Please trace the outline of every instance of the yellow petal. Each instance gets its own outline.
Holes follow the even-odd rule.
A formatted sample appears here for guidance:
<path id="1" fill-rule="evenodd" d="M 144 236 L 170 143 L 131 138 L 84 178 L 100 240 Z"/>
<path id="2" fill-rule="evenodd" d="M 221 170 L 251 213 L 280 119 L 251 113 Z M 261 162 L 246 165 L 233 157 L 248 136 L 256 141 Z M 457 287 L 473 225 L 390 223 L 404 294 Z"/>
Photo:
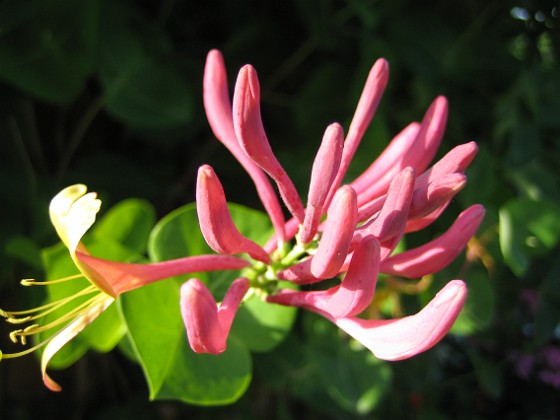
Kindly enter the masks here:
<path id="1" fill-rule="evenodd" d="M 115 299 L 105 294 L 100 294 L 99 299 L 80 314 L 71 322 L 55 335 L 49 342 L 43 351 L 41 363 L 41 369 L 45 385 L 52 391 L 61 391 L 61 386 L 51 379 L 46 372 L 48 364 L 54 355 L 67 343 L 79 334 L 83 329 L 97 318 L 109 305 L 113 303 Z"/>
<path id="2" fill-rule="evenodd" d="M 58 234 L 62 241 L 68 248 L 73 258 L 75 258 L 75 252 L 79 244 L 82 237 L 95 221 L 95 216 L 99 212 L 101 204 L 100 200 L 96 198 L 96 193 L 87 193 L 87 187 L 82 184 L 75 184 L 64 189 L 55 196 L 51 201 L 49 209 L 51 220 Z"/>

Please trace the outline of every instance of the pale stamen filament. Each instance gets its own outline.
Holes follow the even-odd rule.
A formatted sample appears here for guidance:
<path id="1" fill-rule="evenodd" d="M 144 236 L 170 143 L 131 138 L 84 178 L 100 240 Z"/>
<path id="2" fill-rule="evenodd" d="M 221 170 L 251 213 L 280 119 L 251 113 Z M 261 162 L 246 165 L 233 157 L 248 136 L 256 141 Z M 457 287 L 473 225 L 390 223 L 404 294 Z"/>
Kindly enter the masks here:
<path id="1" fill-rule="evenodd" d="M 0 316 L 5 317 L 7 322 L 14 324 L 19 324 L 31 321 L 32 320 L 40 318 L 48 314 L 65 305 L 71 301 L 77 298 L 100 290 L 96 286 L 90 285 L 79 292 L 73 295 L 61 299 L 32 309 L 20 311 L 5 311 L 0 308 Z M 30 315 L 20 318 L 17 317 L 22 315 Z"/>
<path id="2" fill-rule="evenodd" d="M 22 330 L 18 330 L 17 336 L 22 337 L 22 344 L 24 344 L 23 336 L 34 335 L 51 329 L 61 324 L 66 322 L 72 318 L 84 309 L 95 303 L 99 298 L 104 296 L 101 291 L 99 294 L 87 300 L 59 318 L 43 326 L 39 326 L 38 324 L 34 324 Z"/>
<path id="3" fill-rule="evenodd" d="M 37 281 L 34 279 L 22 279 L 20 283 L 24 286 L 35 286 L 33 285 L 43 286 L 60 283 L 82 278 L 84 277 L 83 274 L 79 273 L 81 274 L 77 274 L 59 279 L 46 281 Z"/>

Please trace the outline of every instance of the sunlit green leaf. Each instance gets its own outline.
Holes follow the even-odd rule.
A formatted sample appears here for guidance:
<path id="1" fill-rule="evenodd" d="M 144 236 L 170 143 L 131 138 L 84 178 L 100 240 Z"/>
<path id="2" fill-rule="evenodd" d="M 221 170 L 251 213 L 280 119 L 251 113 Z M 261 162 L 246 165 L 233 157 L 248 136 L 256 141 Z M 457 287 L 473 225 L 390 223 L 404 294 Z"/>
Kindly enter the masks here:
<path id="1" fill-rule="evenodd" d="M 145 252 L 149 235 L 155 223 L 155 211 L 152 205 L 146 201 L 137 199 L 129 199 L 121 202 L 112 207 L 94 227 L 92 231 L 95 235 L 104 238 L 111 239 L 134 251 L 141 253 Z"/>

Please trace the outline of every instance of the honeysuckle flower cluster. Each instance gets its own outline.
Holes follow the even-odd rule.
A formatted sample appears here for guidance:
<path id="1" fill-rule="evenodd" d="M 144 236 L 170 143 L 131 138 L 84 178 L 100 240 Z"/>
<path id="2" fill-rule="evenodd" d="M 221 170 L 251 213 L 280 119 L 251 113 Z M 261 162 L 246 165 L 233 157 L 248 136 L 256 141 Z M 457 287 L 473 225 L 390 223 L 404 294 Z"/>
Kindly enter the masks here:
<path id="1" fill-rule="evenodd" d="M 122 263 L 99 258 L 90 254 L 81 239 L 94 222 L 102 202 L 82 184 L 70 186 L 55 196 L 50 205 L 51 220 L 62 242 L 66 245 L 79 274 L 63 279 L 46 281 L 22 280 L 23 285 L 48 285 L 85 278 L 90 282 L 81 292 L 25 312 L 0 310 L 0 315 L 16 327 L 9 336 L 13 342 L 26 345 L 28 339 L 49 331 L 49 337 L 18 353 L 0 354 L 3 359 L 22 356 L 43 347 L 41 369 L 45 385 L 56 392 L 62 388 L 47 375 L 47 366 L 54 355 L 124 293 L 155 281 L 181 274 L 222 270 L 240 270 L 219 305 L 203 281 L 193 278 L 181 286 L 180 307 L 190 345 L 194 352 L 220 354 L 226 350 L 228 336 L 236 313 L 245 298 L 258 296 L 273 304 L 301 307 L 320 314 L 361 343 L 380 359 L 393 360 L 407 358 L 430 348 L 448 332 L 463 306 L 468 291 L 462 280 L 452 280 L 418 314 L 399 319 L 367 319 L 358 317 L 372 302 L 379 273 L 415 279 L 441 270 L 460 254 L 484 217 L 484 207 L 475 204 L 463 211 L 445 233 L 424 245 L 398 253 L 394 252 L 404 234 L 422 229 L 437 219 L 453 198 L 466 184 L 465 171 L 478 150 L 474 142 L 457 146 L 429 168 L 443 136 L 447 115 L 447 100 L 443 97 L 436 98 L 420 123 L 414 121 L 400 132 L 377 159 L 358 177 L 347 185 L 342 184 L 351 161 L 378 105 L 388 80 L 388 63 L 381 58 L 372 67 L 346 137 L 340 123 L 327 126 L 312 167 L 307 202 L 305 206 L 291 180 L 274 155 L 263 128 L 260 112 L 260 87 L 255 69 L 248 64 L 240 70 L 231 102 L 228 89 L 226 69 L 221 54 L 214 50 L 209 53 L 204 74 L 204 105 L 211 128 L 217 138 L 228 148 L 249 174 L 274 228 L 274 236 L 262 246 L 243 236 L 233 223 L 222 186 L 212 166 L 204 165 L 197 172 L 196 203 L 200 227 L 207 244 L 218 254 L 193 256 L 151 264 Z M 41 321 L 45 316 L 62 309 L 67 311 L 60 318 L 42 325 Z M 315 284 L 311 290 L 282 289 L 286 281 L 299 285 Z M 321 281 L 339 278 L 337 286 L 321 289 Z M 278 197 L 270 179 L 274 181 L 282 201 Z M 285 219 L 284 205 L 291 216 Z"/>
<path id="2" fill-rule="evenodd" d="M 232 101 L 229 96 L 226 71 L 222 55 L 216 50 L 208 54 L 204 76 L 204 105 L 210 125 L 215 135 L 231 152 L 248 172 L 275 229 L 274 237 L 262 247 L 240 234 L 230 216 L 223 188 L 212 166 L 204 165 L 198 171 L 196 202 L 201 231 L 209 246 L 222 255 L 246 254 L 253 262 L 231 286 L 221 304 L 217 304 L 207 287 L 197 279 L 188 280 L 181 288 L 181 309 L 191 347 L 195 352 L 217 354 L 224 351 L 234 315 L 249 289 L 262 291 L 267 302 L 304 308 L 323 316 L 360 342 L 379 358 L 393 360 L 407 358 L 430 348 L 448 332 L 463 306 L 467 295 L 466 284 L 460 280 L 450 281 L 425 308 L 415 315 L 391 320 L 365 319 L 358 317 L 372 302 L 379 273 L 411 278 L 418 278 L 442 270 L 463 250 L 480 225 L 485 213 L 483 206 L 473 205 L 462 212 L 446 232 L 422 246 L 394 254 L 395 249 L 405 233 L 417 231 L 433 223 L 466 183 L 465 170 L 476 154 L 477 145 L 473 142 L 457 146 L 429 168 L 443 137 L 448 111 L 447 100 L 443 97 L 436 98 L 429 108 L 421 123 L 411 123 L 394 138 L 382 154 L 358 177 L 347 185 L 341 185 L 354 154 L 374 114 L 388 80 L 388 63 L 381 58 L 372 67 L 346 137 L 341 126 L 335 122 L 327 127 L 312 167 L 306 207 L 286 172 L 273 154 L 262 124 L 260 109 L 260 87 L 255 68 L 245 65 L 238 74 Z M 307 291 L 280 289 L 281 279 L 300 285 L 316 283 L 333 278 L 341 279 L 339 284 L 330 288 Z M 286 222 L 281 204 L 269 179 L 273 180 L 292 218 Z"/>

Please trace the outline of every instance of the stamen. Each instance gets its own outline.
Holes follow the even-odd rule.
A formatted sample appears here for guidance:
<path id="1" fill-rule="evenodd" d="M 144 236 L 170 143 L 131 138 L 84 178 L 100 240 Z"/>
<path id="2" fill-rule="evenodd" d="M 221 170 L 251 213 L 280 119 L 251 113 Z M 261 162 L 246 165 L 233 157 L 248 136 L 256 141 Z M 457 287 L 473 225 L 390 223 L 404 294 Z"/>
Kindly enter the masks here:
<path id="1" fill-rule="evenodd" d="M 20 311 L 5 311 L 0 308 L 0 316 L 7 318 L 6 321 L 13 324 L 18 324 L 42 317 L 50 313 L 77 298 L 100 290 L 95 287 L 96 286 L 91 285 L 86 287 L 79 292 L 67 297 L 32 309 Z M 36 314 L 21 318 L 17 318 L 19 315 Z"/>
<path id="2" fill-rule="evenodd" d="M 22 279 L 21 281 L 21 285 L 26 286 L 35 286 L 33 285 L 43 286 L 60 283 L 69 281 L 84 277 L 83 273 L 70 276 L 59 279 L 46 281 L 37 281 L 34 279 Z"/>
<path id="3" fill-rule="evenodd" d="M 40 326 L 36 324 L 29 327 L 24 330 L 23 333 L 27 335 L 37 334 L 42 332 L 47 331 L 65 322 L 74 317 L 85 308 L 91 305 L 103 295 L 103 292 L 100 293 L 82 303 L 65 314 L 61 317 L 43 326 Z M 28 330 L 30 327 L 35 327 L 31 328 L 29 332 Z"/>
<path id="4" fill-rule="evenodd" d="M 2 353 L 0 350 L 0 360 L 14 358 L 20 357 L 34 352 L 35 351 L 40 348 L 47 344 L 52 338 L 53 337 L 48 337 L 47 339 L 36 345 L 20 352 L 14 353 Z M 16 341 L 17 343 L 17 338 Z"/>

